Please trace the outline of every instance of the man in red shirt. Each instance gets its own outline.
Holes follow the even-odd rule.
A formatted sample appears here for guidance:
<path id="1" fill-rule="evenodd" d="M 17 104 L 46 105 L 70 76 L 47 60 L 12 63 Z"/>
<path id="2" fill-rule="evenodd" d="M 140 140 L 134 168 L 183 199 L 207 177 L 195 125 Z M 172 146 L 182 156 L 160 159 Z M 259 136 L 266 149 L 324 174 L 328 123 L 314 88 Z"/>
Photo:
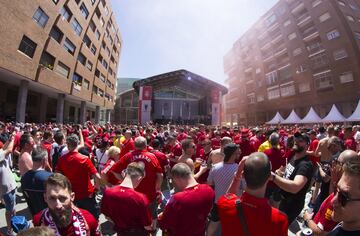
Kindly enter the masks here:
<path id="1" fill-rule="evenodd" d="M 314 130 L 310 130 L 308 133 L 308 134 L 310 138 L 311 142 L 308 149 L 307 154 L 310 155 L 309 158 L 312 162 L 315 167 L 317 166 L 317 164 L 320 160 L 320 156 L 316 156 L 315 153 L 316 150 L 318 146 L 319 141 L 316 137 L 316 132 Z"/>
<path id="2" fill-rule="evenodd" d="M 171 173 L 173 183 L 176 192 L 170 199 L 163 212 L 158 217 L 159 225 L 162 230 L 167 232 L 169 236 L 201 236 L 205 235 L 206 220 L 213 203 L 215 195 L 213 190 L 207 184 L 198 184 L 194 178 L 191 169 L 184 163 L 178 163 L 172 168 Z"/>
<path id="3" fill-rule="evenodd" d="M 182 150 L 181 145 L 174 136 L 169 136 L 167 140 L 167 143 L 164 149 L 164 154 L 165 152 L 167 157 L 170 161 L 170 166 L 172 166 L 176 164 L 178 159 L 182 154 Z"/>
<path id="4" fill-rule="evenodd" d="M 115 223 L 114 230 L 120 235 L 130 235 L 147 236 L 148 234 L 147 230 L 152 230 L 152 221 L 149 209 L 149 201 L 145 195 L 134 190 L 138 186 L 145 176 L 145 167 L 143 162 L 132 162 L 127 166 L 125 178 L 122 183 L 118 186 L 106 189 L 104 193 L 101 205 L 101 212 Z"/>
<path id="5" fill-rule="evenodd" d="M 145 165 L 145 177 L 135 190 L 146 195 L 150 203 L 150 209 L 153 219 L 156 219 L 157 215 L 156 213 L 157 205 L 157 201 L 160 196 L 161 198 L 161 186 L 163 178 L 162 169 L 156 156 L 146 150 L 147 146 L 146 138 L 140 136 L 136 138 L 134 143 L 135 147 L 134 151 L 128 153 L 124 156 L 117 162 L 114 165 L 110 170 L 110 172 L 113 172 L 118 178 L 122 179 L 121 172 L 132 162 L 143 162 Z"/>
<path id="6" fill-rule="evenodd" d="M 257 153 L 250 154 L 248 158 L 246 157 L 240 162 L 239 167 L 230 186 L 228 194 L 221 197 L 218 202 L 219 212 L 223 236 L 234 235 L 267 235 L 288 236 L 288 223 L 286 215 L 269 205 L 268 199 L 264 197 L 267 183 L 271 178 L 271 165 L 267 157 L 264 153 Z M 239 201 L 237 193 L 242 175 L 243 175 L 247 184 L 245 191 L 241 196 Z M 244 228 L 239 216 L 240 211 L 247 228 L 248 234 L 244 233 Z"/>
<path id="7" fill-rule="evenodd" d="M 45 192 L 44 199 L 48 206 L 48 207 L 36 214 L 33 219 L 34 226 L 45 226 L 50 228 L 54 231 L 55 235 L 68 236 L 78 235 L 97 236 L 101 235 L 98 229 L 98 221 L 87 211 L 76 207 L 73 203 L 75 195 L 72 191 L 72 187 L 70 182 L 66 177 L 59 173 L 55 173 L 46 180 L 45 187 Z"/>
<path id="8" fill-rule="evenodd" d="M 68 178 L 71 184 L 75 194 L 75 198 L 74 202 L 76 206 L 88 210 L 97 219 L 99 215 L 97 204 L 95 198 L 95 190 L 94 186 L 91 182 L 90 177 L 94 177 L 95 183 L 98 189 L 99 188 L 100 176 L 93 164 L 89 158 L 81 154 L 77 151 L 77 147 L 79 143 L 78 137 L 75 133 L 67 137 L 66 141 L 69 152 L 61 157 L 59 159 L 56 168 L 56 172 L 60 172 Z"/>
<path id="9" fill-rule="evenodd" d="M 211 145 L 213 150 L 219 149 L 221 146 L 221 135 L 219 131 L 215 131 L 214 136 L 215 134 L 215 137 L 211 139 Z"/>
<path id="10" fill-rule="evenodd" d="M 177 141 L 181 143 L 181 141 L 188 137 L 188 136 L 185 132 L 184 128 L 182 127 L 180 127 L 179 130 L 179 134 L 177 136 Z"/>
<path id="11" fill-rule="evenodd" d="M 122 145 L 121 146 L 120 158 L 127 154 L 129 152 L 135 149 L 134 142 L 134 140 L 132 138 L 132 134 L 131 130 L 126 130 L 124 135 L 125 139 Z"/>
<path id="12" fill-rule="evenodd" d="M 352 127 L 350 126 L 348 126 L 344 128 L 344 144 L 346 149 L 350 149 L 351 150 L 356 151 L 357 147 L 357 144 L 353 136 L 352 129 Z"/>
<path id="13" fill-rule="evenodd" d="M 256 151 L 255 150 L 253 146 L 254 145 L 251 145 L 249 137 L 249 133 L 250 133 L 249 129 L 242 129 L 241 132 L 241 139 L 239 140 L 239 144 L 241 151 L 241 155 L 239 161 L 245 156 L 247 156 Z"/>

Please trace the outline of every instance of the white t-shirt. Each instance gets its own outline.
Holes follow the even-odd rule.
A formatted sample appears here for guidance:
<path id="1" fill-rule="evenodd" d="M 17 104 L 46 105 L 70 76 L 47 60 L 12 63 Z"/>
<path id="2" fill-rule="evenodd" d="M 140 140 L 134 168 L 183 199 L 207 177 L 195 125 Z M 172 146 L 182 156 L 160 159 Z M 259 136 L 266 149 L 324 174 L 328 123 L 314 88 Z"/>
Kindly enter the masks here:
<path id="1" fill-rule="evenodd" d="M 107 151 L 103 152 L 102 153 L 101 149 L 96 149 L 95 153 L 98 161 L 99 163 L 99 169 L 102 170 L 108 159 L 108 153 Z"/>

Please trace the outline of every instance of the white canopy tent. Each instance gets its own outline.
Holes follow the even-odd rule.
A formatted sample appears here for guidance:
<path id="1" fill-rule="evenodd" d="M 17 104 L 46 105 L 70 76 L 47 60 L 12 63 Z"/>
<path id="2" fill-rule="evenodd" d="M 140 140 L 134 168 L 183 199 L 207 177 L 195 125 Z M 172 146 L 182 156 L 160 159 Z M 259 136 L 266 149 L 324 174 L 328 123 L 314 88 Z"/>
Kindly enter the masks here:
<path id="1" fill-rule="evenodd" d="M 278 111 L 275 115 L 270 121 L 266 122 L 268 124 L 278 124 L 283 122 L 284 120 L 284 119 L 280 114 Z"/>
<path id="2" fill-rule="evenodd" d="M 360 121 L 360 99 L 355 110 L 351 116 L 346 119 L 346 121 Z"/>
<path id="3" fill-rule="evenodd" d="M 321 122 L 321 119 L 312 107 L 310 107 L 309 112 L 307 114 L 299 123 L 309 124 L 313 123 L 317 123 Z"/>
<path id="4" fill-rule="evenodd" d="M 330 111 L 326 117 L 321 120 L 321 122 L 342 122 L 346 121 L 346 119 L 338 110 L 335 105 L 334 103 Z"/>
<path id="5" fill-rule="evenodd" d="M 294 124 L 299 123 L 301 119 L 299 117 L 294 110 L 292 110 L 288 117 L 282 122 L 280 123 L 285 124 Z"/>

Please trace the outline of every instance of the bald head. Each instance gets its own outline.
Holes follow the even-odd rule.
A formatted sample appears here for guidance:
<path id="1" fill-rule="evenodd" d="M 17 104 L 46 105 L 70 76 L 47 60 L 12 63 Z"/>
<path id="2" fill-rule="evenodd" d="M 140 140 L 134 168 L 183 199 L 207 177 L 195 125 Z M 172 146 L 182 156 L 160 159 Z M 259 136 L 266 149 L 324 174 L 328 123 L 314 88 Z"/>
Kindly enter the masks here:
<path id="1" fill-rule="evenodd" d="M 342 152 L 339 157 L 338 160 L 343 163 L 350 161 L 350 160 L 359 158 L 357 153 L 355 151 L 351 150 L 346 150 Z"/>
<path id="2" fill-rule="evenodd" d="M 248 159 L 246 159 L 244 166 L 244 174 L 245 180 L 247 184 L 247 187 L 251 189 L 258 189 L 264 186 L 266 183 L 271 173 L 271 166 L 270 162 L 268 158 L 265 153 L 259 152 L 255 152 L 250 155 Z"/>

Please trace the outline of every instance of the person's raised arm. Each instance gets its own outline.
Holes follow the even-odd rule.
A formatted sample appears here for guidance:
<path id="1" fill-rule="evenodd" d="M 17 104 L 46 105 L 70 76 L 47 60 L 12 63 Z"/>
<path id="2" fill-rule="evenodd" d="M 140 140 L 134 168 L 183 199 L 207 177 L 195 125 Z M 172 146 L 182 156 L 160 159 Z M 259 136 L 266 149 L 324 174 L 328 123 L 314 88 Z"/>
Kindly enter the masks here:
<path id="1" fill-rule="evenodd" d="M 232 193 L 238 196 L 240 195 L 239 190 L 238 192 L 241 183 L 241 179 L 243 175 L 244 166 L 245 162 L 248 157 L 249 156 L 244 156 L 246 157 L 243 157 L 238 166 L 238 168 L 234 175 L 234 177 L 231 183 L 227 192 L 228 193 Z"/>

